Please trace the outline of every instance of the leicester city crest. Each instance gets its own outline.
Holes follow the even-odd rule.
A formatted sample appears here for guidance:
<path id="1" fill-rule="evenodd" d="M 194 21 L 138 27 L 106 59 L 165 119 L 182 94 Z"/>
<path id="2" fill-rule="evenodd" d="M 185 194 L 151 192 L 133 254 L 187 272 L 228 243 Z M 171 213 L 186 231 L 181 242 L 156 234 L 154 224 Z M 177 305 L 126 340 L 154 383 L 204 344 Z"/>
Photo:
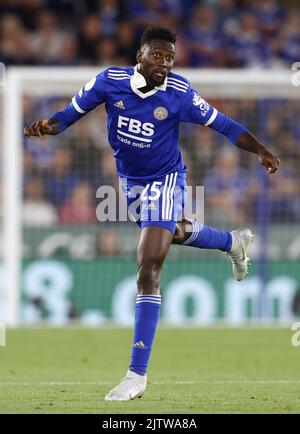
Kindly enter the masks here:
<path id="1" fill-rule="evenodd" d="M 154 111 L 154 117 L 158 120 L 163 120 L 167 118 L 168 116 L 168 110 L 164 107 L 157 107 Z"/>

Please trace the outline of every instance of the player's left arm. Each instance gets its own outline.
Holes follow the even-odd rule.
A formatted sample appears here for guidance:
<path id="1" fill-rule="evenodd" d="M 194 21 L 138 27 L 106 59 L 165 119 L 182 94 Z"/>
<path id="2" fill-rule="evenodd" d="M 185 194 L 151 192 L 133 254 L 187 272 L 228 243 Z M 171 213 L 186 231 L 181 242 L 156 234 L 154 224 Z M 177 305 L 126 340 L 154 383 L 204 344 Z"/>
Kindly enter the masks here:
<path id="1" fill-rule="evenodd" d="M 242 125 L 232 119 L 228 116 L 220 112 L 201 97 L 194 89 L 190 88 L 187 95 L 181 110 L 181 120 L 189 122 L 198 123 L 207 126 L 224 135 L 234 144 L 242 149 L 252 152 L 258 155 L 260 163 L 265 166 L 269 173 L 274 173 L 278 168 L 280 161 L 278 157 L 265 147 Z"/>
<path id="2" fill-rule="evenodd" d="M 250 152 L 256 153 L 258 155 L 260 163 L 266 167 L 269 173 L 273 173 L 277 171 L 280 161 L 278 157 L 269 150 L 264 147 L 250 132 L 246 130 L 246 131 L 240 134 L 237 139 L 236 144 L 237 146 Z"/>
<path id="3" fill-rule="evenodd" d="M 207 121 L 206 125 L 224 135 L 234 144 L 238 147 L 258 155 L 260 163 L 266 167 L 268 173 L 273 173 L 277 171 L 280 161 L 278 157 L 260 143 L 256 137 L 252 134 L 242 125 L 232 119 L 228 116 L 216 110 L 214 107 L 210 106 L 213 110 L 212 115 L 216 118 L 211 122 Z"/>

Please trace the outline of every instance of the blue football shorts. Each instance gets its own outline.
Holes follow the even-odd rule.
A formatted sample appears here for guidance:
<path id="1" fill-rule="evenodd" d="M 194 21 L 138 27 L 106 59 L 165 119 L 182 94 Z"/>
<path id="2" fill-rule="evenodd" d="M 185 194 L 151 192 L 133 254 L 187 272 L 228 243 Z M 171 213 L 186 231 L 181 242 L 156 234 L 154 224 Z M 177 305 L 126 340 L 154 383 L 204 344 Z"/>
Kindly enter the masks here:
<path id="1" fill-rule="evenodd" d="M 176 228 L 176 222 L 183 220 L 183 213 L 186 200 L 186 173 L 173 172 L 162 177 L 154 179 L 150 181 L 130 181 L 125 178 L 120 178 L 123 192 L 127 199 L 128 214 L 131 220 L 135 222 L 142 229 L 148 226 L 160 226 L 174 233 Z"/>

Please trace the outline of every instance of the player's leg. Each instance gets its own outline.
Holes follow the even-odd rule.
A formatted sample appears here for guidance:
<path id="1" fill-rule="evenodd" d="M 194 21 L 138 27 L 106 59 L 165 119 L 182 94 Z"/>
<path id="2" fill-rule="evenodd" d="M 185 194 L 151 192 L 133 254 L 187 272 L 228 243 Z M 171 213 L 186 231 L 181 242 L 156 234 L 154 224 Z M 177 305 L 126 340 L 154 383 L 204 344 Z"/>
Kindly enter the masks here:
<path id="1" fill-rule="evenodd" d="M 194 220 L 184 219 L 182 221 L 177 223 L 175 233 L 172 242 L 174 244 L 180 244 L 198 248 L 213 249 L 218 249 L 222 251 L 227 252 L 232 262 L 233 274 L 236 280 L 240 281 L 246 276 L 248 269 L 248 263 L 247 250 L 254 237 L 250 229 L 240 229 L 229 232 L 210 227 L 205 225 L 201 225 Z"/>
<path id="2" fill-rule="evenodd" d="M 129 369 L 124 379 L 106 396 L 105 400 L 120 401 L 125 401 L 139 397 L 144 393 L 146 387 L 147 377 L 146 375 L 150 356 L 159 318 L 161 301 L 159 285 L 162 266 L 172 241 L 173 235 L 171 231 L 159 226 L 149 226 L 142 229 L 140 239 L 137 251 L 137 260 L 138 268 L 137 283 L 138 293 L 135 308 L 134 334 L 131 358 Z"/>
<path id="3" fill-rule="evenodd" d="M 149 226 L 143 228 L 140 238 L 137 250 L 137 255 L 138 275 L 137 279 L 138 295 L 154 295 L 160 293 L 159 288 L 160 273 L 162 268 L 163 263 L 169 250 L 173 237 L 173 232 L 162 227 L 158 226 Z"/>
<path id="4" fill-rule="evenodd" d="M 232 245 L 232 235 L 229 231 L 224 231 L 205 225 L 199 224 L 196 220 L 186 219 L 181 220 L 183 221 L 178 222 L 176 226 L 176 230 L 172 242 L 174 244 L 182 244 L 189 245 L 195 247 L 209 249 L 218 249 L 227 252 L 229 251 Z"/>
<path id="5" fill-rule="evenodd" d="M 146 227 L 142 230 L 137 252 L 137 263 L 138 267 L 137 284 L 138 292 L 135 310 L 135 322 L 132 355 L 129 369 L 141 375 L 146 375 L 150 355 L 157 325 L 159 317 L 161 299 L 159 283 L 160 283 L 160 276 L 163 264 L 169 250 L 173 237 L 173 233 L 163 227 L 155 226 Z"/>

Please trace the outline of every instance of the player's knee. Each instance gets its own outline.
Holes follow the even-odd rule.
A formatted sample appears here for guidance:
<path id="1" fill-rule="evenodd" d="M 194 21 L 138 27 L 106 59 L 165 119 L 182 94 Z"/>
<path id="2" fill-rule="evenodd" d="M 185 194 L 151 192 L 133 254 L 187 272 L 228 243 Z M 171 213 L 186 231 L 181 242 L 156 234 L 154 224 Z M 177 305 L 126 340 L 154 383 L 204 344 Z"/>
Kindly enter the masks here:
<path id="1" fill-rule="evenodd" d="M 159 285 L 159 274 L 155 272 L 155 270 L 149 268 L 143 267 L 141 267 L 138 272 L 137 281 L 137 286 L 139 293 L 147 293 L 149 294 L 156 293 Z"/>
<path id="2" fill-rule="evenodd" d="M 191 225 L 190 221 L 185 219 L 176 224 L 176 230 L 173 237 L 172 244 L 181 244 L 185 241 L 187 237 L 190 232 L 188 232 L 189 228 Z"/>
<path id="3" fill-rule="evenodd" d="M 172 244 L 181 244 L 183 242 L 184 230 L 181 222 L 178 222 L 176 225 L 176 229 L 172 240 Z"/>
<path id="4" fill-rule="evenodd" d="M 149 257 L 144 260 L 140 261 L 138 265 L 138 270 L 139 274 L 144 275 L 155 275 L 155 274 L 160 272 L 163 263 L 164 257 L 158 255 L 157 257 L 149 258 Z"/>
<path id="5" fill-rule="evenodd" d="M 164 256 L 158 254 L 157 256 L 144 258 L 144 260 L 141 260 L 138 266 L 137 285 L 139 292 L 146 293 L 156 293 L 159 287 L 160 272 L 163 264 Z"/>

